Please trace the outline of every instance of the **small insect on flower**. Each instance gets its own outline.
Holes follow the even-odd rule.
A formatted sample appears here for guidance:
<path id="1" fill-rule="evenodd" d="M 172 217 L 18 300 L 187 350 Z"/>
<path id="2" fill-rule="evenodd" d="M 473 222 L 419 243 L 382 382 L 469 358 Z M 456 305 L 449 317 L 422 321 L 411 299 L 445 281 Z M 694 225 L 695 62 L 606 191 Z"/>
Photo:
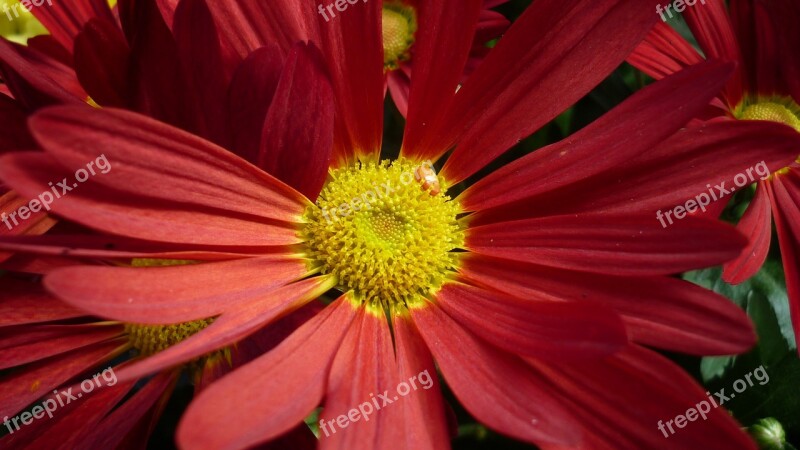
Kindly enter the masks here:
<path id="1" fill-rule="evenodd" d="M 428 189 L 431 196 L 437 196 L 441 191 L 441 186 L 437 174 L 428 161 L 415 169 L 415 178 L 418 182 L 422 181 L 422 189 L 427 191 Z"/>

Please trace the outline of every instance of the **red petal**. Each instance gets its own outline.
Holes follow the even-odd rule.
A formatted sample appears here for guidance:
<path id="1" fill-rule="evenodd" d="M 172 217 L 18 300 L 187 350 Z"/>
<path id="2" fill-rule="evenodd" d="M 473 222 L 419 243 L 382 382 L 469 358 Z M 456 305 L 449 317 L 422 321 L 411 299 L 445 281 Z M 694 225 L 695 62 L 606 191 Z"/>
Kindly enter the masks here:
<path id="1" fill-rule="evenodd" d="M 477 255 L 471 255 L 462 262 L 461 276 L 473 282 L 493 288 L 511 295 L 538 301 L 594 302 L 613 307 L 623 317 L 632 340 L 643 344 L 680 352 L 701 355 L 724 355 L 742 353 L 754 345 L 756 338 L 752 325 L 746 314 L 731 301 L 715 293 L 681 280 L 667 277 L 622 277 L 569 271 L 484 257 Z"/>
<path id="2" fill-rule="evenodd" d="M 331 162 L 334 126 L 334 99 L 330 84 L 325 77 L 321 57 L 316 47 L 300 44 L 292 49 L 287 59 L 275 95 L 263 125 L 258 166 L 294 188 L 310 199 L 316 199 L 322 189 Z"/>
<path id="3" fill-rule="evenodd" d="M 620 316 L 609 307 L 597 304 L 589 305 L 570 302 L 556 302 L 514 297 L 499 292 L 457 283 L 448 283 L 436 294 L 436 304 L 460 324 L 488 342 L 511 353 L 548 359 L 598 358 L 613 353 L 627 345 L 628 341 L 626 331 Z"/>
<path id="4" fill-rule="evenodd" d="M 145 268 L 134 268 L 87 266 L 79 266 L 56 270 L 47 275 L 44 282 L 47 288 L 68 303 L 97 315 L 125 322 L 171 324 L 208 318 L 232 309 L 242 302 L 270 295 L 276 289 L 307 275 L 308 269 L 304 261 L 290 256 L 277 255 L 273 256 L 191 265 Z M 91 284 L 84 280 L 94 280 Z"/>
<path id="5" fill-rule="evenodd" d="M 325 393 L 328 375 L 335 353 L 356 315 L 356 309 L 344 296 L 300 328 L 273 351 L 244 366 L 206 389 L 192 402 L 179 425 L 177 439 L 182 448 L 244 448 L 264 442 L 281 435 L 302 421 L 321 401 Z M 245 416 L 240 411 L 248 411 Z"/>
<path id="6" fill-rule="evenodd" d="M 444 0 L 435 2 L 420 2 L 418 13 L 419 28 L 414 46 L 414 65 L 409 102 L 409 110 L 401 154 L 421 161 L 427 159 L 436 159 L 448 149 L 425 145 L 427 130 L 435 130 L 439 119 L 452 100 L 463 75 L 464 68 L 471 49 L 481 7 L 481 0 Z M 452 14 L 453 10 L 458 10 L 459 14 Z"/>
<path id="7" fill-rule="evenodd" d="M 261 136 L 264 128 L 266 116 L 276 91 L 284 63 L 284 59 L 279 48 L 273 45 L 268 45 L 254 51 L 239 65 L 234 74 L 228 93 L 228 111 L 233 143 L 232 150 L 243 158 L 254 164 L 257 164 L 260 147 Z"/>
<path id="8" fill-rule="evenodd" d="M 571 410 L 583 426 L 584 436 L 583 448 L 610 450 L 628 450 L 651 449 L 678 450 L 701 448 L 718 449 L 756 449 L 755 445 L 726 410 L 716 408 L 702 388 L 679 367 L 665 358 L 650 351 L 633 346 L 629 350 L 602 361 L 565 365 L 554 365 L 531 362 L 551 384 L 552 393 L 563 398 L 563 404 Z M 703 401 L 709 411 L 705 420 L 695 411 L 694 416 L 698 423 L 685 422 L 683 429 L 674 426 L 675 434 L 662 434 L 658 427 L 693 408 L 700 408 Z M 665 433 L 670 432 L 664 424 Z M 564 447 L 545 447 L 551 449 Z"/>
<path id="9" fill-rule="evenodd" d="M 748 237 L 748 245 L 737 259 L 724 266 L 723 280 L 731 284 L 739 284 L 756 274 L 766 259 L 769 251 L 772 231 L 771 206 L 765 182 L 760 182 L 756 190 L 755 196 L 736 227 L 744 236 Z"/>
<path id="10" fill-rule="evenodd" d="M 115 20 L 106 0 L 74 0 L 68 3 L 48 0 L 46 5 L 30 8 L 31 12 L 47 29 L 54 38 L 66 49 L 71 53 L 73 48 L 73 41 L 79 32 L 90 19 L 98 17 L 111 21 Z"/>
<path id="11" fill-rule="evenodd" d="M 316 298 L 330 288 L 333 284 L 331 278 L 315 277 L 273 291 L 271 295 L 258 298 L 220 316 L 210 326 L 179 343 L 159 353 L 130 365 L 120 371 L 118 378 L 126 380 L 133 380 L 167 368 L 176 366 L 235 343 L 262 328 L 267 324 L 291 312 Z"/>
<path id="12" fill-rule="evenodd" d="M 703 57 L 674 29 L 666 23 L 658 22 L 643 41 L 627 59 L 630 64 L 652 77 L 658 80 L 680 71 L 684 68 L 704 62 Z M 688 95 L 686 99 L 692 99 Z"/>
<path id="13" fill-rule="evenodd" d="M 4 399 L 0 409 L 0 417 L 12 416 L 35 400 L 48 394 L 56 387 L 61 385 L 81 373 L 104 362 L 109 361 L 119 354 L 119 349 L 124 345 L 126 341 L 115 340 L 92 346 L 88 348 L 80 349 L 38 362 L 31 364 L 20 370 L 15 371 L 0 382 L 0 396 Z"/>
<path id="14" fill-rule="evenodd" d="M 83 448 L 106 449 L 116 449 L 120 447 L 124 438 L 153 408 L 157 408 L 159 401 L 164 402 L 171 392 L 174 385 L 178 380 L 180 374 L 164 372 L 149 381 L 103 420 L 102 422 L 91 427 L 91 431 L 81 443 Z"/>
<path id="15" fill-rule="evenodd" d="M 399 424 L 395 425 L 401 430 L 406 446 L 399 448 L 409 450 L 434 450 L 448 448 L 450 441 L 448 422 L 446 417 L 444 401 L 433 358 L 409 314 L 394 314 L 393 320 L 395 343 L 400 379 L 409 379 L 416 376 L 424 390 L 415 392 L 412 396 L 403 400 L 404 413 L 402 416 L 404 428 Z M 426 383 L 422 378 L 423 373 L 431 383 Z"/>
<path id="16" fill-rule="evenodd" d="M 130 50 L 124 36 L 115 23 L 104 20 L 94 19 L 78 34 L 75 40 L 74 59 L 75 70 L 80 81 L 94 101 L 100 105 L 107 106 L 123 107 L 130 106 L 131 102 L 130 96 L 131 90 L 129 75 L 130 65 Z"/>
<path id="17" fill-rule="evenodd" d="M 624 276 L 661 275 L 672 274 L 719 264 L 737 256 L 747 241 L 731 227 L 709 220 L 688 217 L 678 225 L 665 228 L 653 217 L 643 216 L 594 214 L 545 217 L 473 227 L 467 230 L 466 246 L 471 251 L 486 255 L 561 268 Z"/>
<path id="18" fill-rule="evenodd" d="M 0 304 L 0 327 L 53 321 L 83 316 L 85 313 L 71 306 L 56 299 L 51 295 L 45 292 L 39 283 L 28 282 L 5 276 L 0 279 L 0 289 L 4 294 Z"/>
<path id="19" fill-rule="evenodd" d="M 742 57 L 727 11 L 725 2 L 720 0 L 710 0 L 699 7 L 687 7 L 683 16 L 707 59 L 720 59 L 726 61 L 733 61 L 739 63 L 739 69 L 726 88 L 726 95 L 729 105 L 733 107 L 739 104 L 743 96 L 743 74 L 741 65 Z"/>
<path id="20" fill-rule="evenodd" d="M 498 170 L 472 186 L 458 198 L 467 210 L 479 210 L 542 194 L 608 171 L 650 150 L 669 137 L 680 127 L 703 110 L 724 84 L 725 79 L 732 71 L 732 65 L 712 62 L 693 67 L 645 88 L 573 136 L 528 155 Z M 666 109 L 674 112 L 666 116 L 662 113 Z"/>
<path id="21" fill-rule="evenodd" d="M 775 220 L 784 268 L 790 309 L 795 336 L 800 335 L 800 288 L 800 265 L 797 260 L 800 256 L 800 206 L 800 182 L 795 168 L 786 175 L 776 177 L 771 184 L 766 185 L 771 187 L 770 194 Z"/>
<path id="22" fill-rule="evenodd" d="M 580 435 L 570 417 L 550 394 L 550 387 L 517 357 L 490 346 L 466 331 L 437 307 L 432 306 L 413 310 L 411 314 L 449 386 L 467 410 L 481 422 L 498 431 L 518 439 L 539 444 L 575 444 L 581 441 Z"/>
<path id="23" fill-rule="evenodd" d="M 79 325 L 47 325 L 35 326 L 28 325 L 17 327 L 9 327 L 0 331 L 0 370 L 21 365 L 70 351 L 121 336 L 124 332 L 121 326 Z"/>
<path id="24" fill-rule="evenodd" d="M 337 108 L 334 155 L 334 159 L 338 165 L 352 163 L 355 158 L 376 159 L 379 155 L 382 142 L 384 86 L 381 23 L 382 2 L 357 3 L 327 22 L 319 14 L 317 19 L 321 35 L 321 47 L 330 72 Z M 307 4 L 300 9 L 311 11 Z"/>
<path id="25" fill-rule="evenodd" d="M 653 13 L 654 1 L 633 2 L 609 0 L 587 2 L 554 0 L 536 0 L 515 23 L 461 89 L 438 130 L 436 141 L 425 144 L 446 151 L 463 132 L 457 148 L 443 169 L 444 178 L 453 183 L 463 180 L 474 173 L 525 137 L 537 130 L 587 93 L 617 67 L 644 36 L 658 17 Z"/>
<path id="26" fill-rule="evenodd" d="M 320 420 L 320 450 L 344 450 L 367 447 L 377 450 L 396 450 L 402 437 L 403 411 L 398 405 L 388 406 L 393 400 L 399 403 L 406 401 L 398 397 L 396 389 L 399 378 L 390 329 L 384 314 L 376 315 L 367 312 L 365 308 L 359 308 L 357 314 L 334 359 L 329 376 L 327 393 Z M 337 418 L 355 416 L 351 411 L 356 411 L 360 417 L 353 422 L 343 425 L 337 423 Z M 388 395 L 384 402 L 376 395 Z"/>

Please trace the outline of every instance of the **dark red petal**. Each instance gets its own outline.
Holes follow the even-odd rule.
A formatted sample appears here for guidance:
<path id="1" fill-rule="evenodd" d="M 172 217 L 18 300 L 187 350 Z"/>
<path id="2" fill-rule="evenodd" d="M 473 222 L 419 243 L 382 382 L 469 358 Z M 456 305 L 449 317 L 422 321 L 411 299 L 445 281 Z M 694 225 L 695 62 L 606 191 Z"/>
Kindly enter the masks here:
<path id="1" fill-rule="evenodd" d="M 167 368 L 173 367 L 231 345 L 254 333 L 273 321 L 301 307 L 331 288 L 334 284 L 329 277 L 314 277 L 275 290 L 267 296 L 256 298 L 230 311 L 225 312 L 208 327 L 179 343 L 150 357 L 136 362 L 119 371 L 118 378 L 126 380 L 133 380 Z"/>
<path id="2" fill-rule="evenodd" d="M 0 417 L 12 416 L 37 399 L 49 394 L 56 387 L 61 385 L 81 373 L 117 356 L 125 341 L 115 340 L 80 349 L 31 364 L 5 377 L 0 382 L 0 397 L 4 399 L 0 409 Z"/>
<path id="3" fill-rule="evenodd" d="M 407 117 L 408 111 L 408 106 L 410 91 L 410 79 L 407 71 L 402 69 L 393 71 L 387 74 L 387 87 L 396 107 L 403 117 Z"/>
<path id="4" fill-rule="evenodd" d="M 197 113 L 195 117 L 197 134 L 225 148 L 230 145 L 230 132 L 224 107 L 233 70 L 226 71 L 223 61 L 223 55 L 218 33 L 206 0 L 183 0 L 177 8 L 174 19 L 173 32 L 183 72 L 186 76 L 183 89 L 192 89 L 197 102 Z M 181 105 L 186 109 L 191 105 Z"/>
<path id="5" fill-rule="evenodd" d="M 268 45 L 252 52 L 236 69 L 229 89 L 227 106 L 232 136 L 232 151 L 253 164 L 257 164 L 260 147 L 261 136 L 263 132 L 266 116 L 273 99 L 281 74 L 284 61 L 281 50 L 273 45 Z"/>
<path id="6" fill-rule="evenodd" d="M 467 229 L 466 247 L 473 252 L 521 262 L 527 262 L 554 267 L 623 276 L 666 275 L 712 266 L 735 258 L 746 244 L 746 240 L 731 227 L 714 221 L 689 217 L 677 225 L 665 228 L 652 216 L 620 214 L 590 214 L 557 216 L 497 223 Z"/>
<path id="7" fill-rule="evenodd" d="M 306 275 L 309 270 L 305 261 L 292 256 L 278 255 L 270 257 L 251 258 L 229 261 L 179 266 L 140 268 L 89 266 L 79 266 L 56 270 L 46 276 L 44 283 L 49 290 L 68 303 L 97 315 L 126 322 L 170 324 L 208 318 L 234 308 L 240 303 L 255 298 L 269 296 L 272 291 Z M 94 280 L 91 284 L 84 280 Z"/>
<path id="8" fill-rule="evenodd" d="M 335 354 L 356 315 L 356 309 L 347 297 L 342 297 L 301 327 L 274 350 L 246 365 L 201 392 L 188 408 L 178 428 L 177 441 L 183 448 L 245 448 L 270 440 L 290 430 L 319 405 L 325 394 L 328 375 Z M 248 411 L 245 416 L 240 411 Z"/>
<path id="9" fill-rule="evenodd" d="M 443 0 L 434 2 L 420 2 L 418 13 L 419 28 L 414 46 L 414 65 L 409 102 L 408 118 L 401 153 L 405 156 L 419 160 L 435 159 L 448 149 L 424 145 L 429 130 L 437 130 L 437 122 L 452 100 L 463 75 L 464 68 L 471 49 L 481 7 L 481 0 Z M 453 10 L 458 10 L 459 14 L 452 14 Z"/>
<path id="10" fill-rule="evenodd" d="M 485 257 L 471 254 L 464 261 L 460 270 L 462 277 L 508 294 L 537 301 L 557 301 L 598 303 L 612 307 L 622 316 L 631 337 L 634 341 L 647 345 L 685 353 L 701 355 L 726 355 L 744 352 L 754 345 L 756 336 L 748 316 L 731 301 L 717 294 L 684 281 L 668 277 L 621 277 L 564 270 Z"/>
<path id="11" fill-rule="evenodd" d="M 453 183 L 466 179 L 522 139 L 537 130 L 587 93 L 619 65 L 646 33 L 658 17 L 653 12 L 656 1 L 633 2 L 612 0 L 591 1 L 537 0 L 520 17 L 461 89 L 436 132 L 436 140 L 428 140 L 425 145 L 444 151 L 459 139 L 459 144 L 443 170 L 444 177 Z"/>
<path id="12" fill-rule="evenodd" d="M 573 136 L 532 153 L 494 172 L 465 191 L 459 199 L 467 210 L 480 210 L 531 197 L 566 186 L 617 167 L 635 157 L 649 151 L 670 136 L 679 128 L 702 111 L 721 88 L 733 69 L 732 65 L 710 62 L 686 70 L 645 88 Z M 674 112 L 665 116 L 664 109 Z"/>
<path id="13" fill-rule="evenodd" d="M 14 150 L 24 150 L 36 148 L 36 144 L 29 132 L 26 123 L 27 117 L 26 113 L 18 102 L 4 95 L 0 95 L 0 122 L 4 127 L 3 132 L 0 136 L 0 153 L 3 153 Z M 0 185 L 0 192 L 2 192 L 2 185 Z"/>
<path id="14" fill-rule="evenodd" d="M 332 158 L 334 123 L 334 101 L 332 89 L 327 79 L 319 51 L 313 45 L 299 44 L 293 48 L 286 60 L 280 80 L 263 126 L 258 166 L 289 185 L 310 199 L 316 199 L 323 187 Z"/>
<path id="15" fill-rule="evenodd" d="M 121 336 L 124 331 L 120 325 L 105 326 L 99 325 L 49 325 L 10 327 L 0 330 L 0 369 L 5 369 L 44 359 L 48 357 L 68 352 L 80 348 Z"/>
<path id="16" fill-rule="evenodd" d="M 737 42 L 724 0 L 707 0 L 707 3 L 702 4 L 698 7 L 687 7 L 683 15 L 696 40 L 708 59 L 720 59 L 726 61 L 731 61 L 739 63 L 739 69 L 726 88 L 726 95 L 728 103 L 732 108 L 738 105 L 744 95 L 743 88 L 742 55 Z"/>
<path id="17" fill-rule="evenodd" d="M 674 29 L 666 23 L 658 22 L 643 41 L 627 59 L 630 64 L 653 78 L 658 80 L 677 72 L 684 68 L 703 62 L 703 58 L 692 45 L 688 42 Z"/>
<path id="18" fill-rule="evenodd" d="M 337 105 L 336 128 L 334 136 L 334 160 L 337 165 L 352 163 L 357 158 L 376 159 L 380 152 L 382 142 L 384 90 L 383 53 L 381 26 L 382 2 L 373 1 L 366 3 L 357 3 L 326 22 L 320 13 L 317 18 L 321 36 L 321 48 L 329 68 Z M 307 4 L 300 9 L 311 11 Z"/>
<path id="19" fill-rule="evenodd" d="M 73 69 L 57 60 L 30 48 L 9 42 L 5 39 L 0 39 L 0 57 L 3 80 L 14 95 L 15 99 L 29 111 L 53 104 L 84 104 L 87 95 L 79 83 Z"/>
<path id="20" fill-rule="evenodd" d="M 129 76 L 130 62 L 130 50 L 124 36 L 115 23 L 106 20 L 92 19 L 76 37 L 74 50 L 75 68 L 78 78 L 96 104 L 105 106 L 124 107 L 131 105 L 131 89 Z"/>
<path id="21" fill-rule="evenodd" d="M 511 353 L 547 359 L 571 359 L 598 358 L 613 353 L 627 345 L 628 339 L 621 317 L 608 306 L 597 304 L 591 305 L 568 302 L 543 301 L 539 299 L 526 299 L 459 283 L 448 283 L 436 294 L 436 304 L 460 324 L 488 342 Z"/>
<path id="22" fill-rule="evenodd" d="M 81 443 L 83 448 L 108 449 L 120 448 L 127 434 L 153 409 L 164 405 L 159 405 L 167 400 L 180 374 L 179 372 L 164 372 L 150 380 L 133 395 L 112 412 L 100 423 L 90 427 L 90 431 Z"/>
<path id="23" fill-rule="evenodd" d="M 98 17 L 111 21 L 115 20 L 106 0 L 73 0 L 68 3 L 48 0 L 46 5 L 30 8 L 31 12 L 47 29 L 54 38 L 66 49 L 71 53 L 73 49 L 73 41 L 86 23 L 93 18 Z"/>
<path id="24" fill-rule="evenodd" d="M 431 306 L 412 310 L 412 317 L 450 387 L 466 409 L 482 423 L 500 432 L 518 439 L 539 444 L 578 444 L 581 440 L 580 433 L 572 419 L 552 396 L 550 387 L 517 357 L 489 345 L 469 333 L 436 306 Z"/>
<path id="25" fill-rule="evenodd" d="M 0 277 L 0 289 L 3 293 L 3 297 L 0 301 L 0 327 L 46 322 L 79 317 L 85 313 L 57 299 L 45 291 L 40 284 L 21 280 L 9 276 Z"/>
<path id="26" fill-rule="evenodd" d="M 800 264 L 798 260 L 800 256 L 800 207 L 800 181 L 795 168 L 787 175 L 779 176 L 774 179 L 772 184 L 766 185 L 771 187 L 770 194 L 784 269 L 789 303 L 793 326 L 796 336 L 800 335 L 797 330 L 800 330 Z"/>
<path id="27" fill-rule="evenodd" d="M 532 365 L 550 382 L 553 394 L 563 397 L 563 403 L 580 421 L 584 429 L 584 448 L 611 450 L 630 450 L 651 449 L 680 450 L 700 448 L 717 449 L 757 449 L 755 445 L 726 410 L 717 408 L 704 389 L 678 366 L 658 354 L 632 345 L 629 350 L 601 361 L 573 364 L 547 364 L 531 361 Z M 698 423 L 684 422 L 684 429 L 673 425 L 675 417 L 686 414 L 690 408 L 707 408 L 706 420 L 695 411 L 694 416 Z M 670 435 L 665 423 L 671 420 L 676 433 Z M 663 422 L 666 435 L 659 430 Z M 545 447 L 549 449 L 564 447 Z"/>
<path id="28" fill-rule="evenodd" d="M 30 207 L 29 199 L 21 196 L 14 191 L 10 191 L 0 196 L 0 229 L 0 239 L 23 235 L 38 235 L 46 232 L 56 224 L 56 220 L 42 211 L 40 205 L 34 208 L 41 210 L 33 212 Z M 0 262 L 3 262 L 12 256 L 11 253 L 0 253 Z M 23 219 L 20 213 L 28 217 L 27 219 Z M 27 210 L 20 210 L 23 206 Z"/>
<path id="29" fill-rule="evenodd" d="M 724 266 L 723 279 L 727 282 L 733 284 L 739 284 L 756 274 L 766 260 L 770 246 L 772 232 L 771 205 L 765 182 L 759 182 L 755 196 L 736 227 L 749 241 L 748 245 L 737 259 Z"/>

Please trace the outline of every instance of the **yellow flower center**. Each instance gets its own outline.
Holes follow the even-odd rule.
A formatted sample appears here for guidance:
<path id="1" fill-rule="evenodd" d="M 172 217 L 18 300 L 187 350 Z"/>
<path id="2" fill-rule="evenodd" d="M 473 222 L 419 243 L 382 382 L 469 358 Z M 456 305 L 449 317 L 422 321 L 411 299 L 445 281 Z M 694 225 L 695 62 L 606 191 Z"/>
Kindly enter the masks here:
<path id="1" fill-rule="evenodd" d="M 414 42 L 415 38 L 414 36 L 417 29 L 417 22 L 415 9 L 399 1 L 384 1 L 382 11 L 382 32 L 384 52 L 384 63 L 385 69 L 390 70 L 397 69 L 402 61 L 408 60 L 410 48 Z"/>
<path id="2" fill-rule="evenodd" d="M 137 350 L 141 356 L 150 356 L 166 349 L 186 339 L 204 329 L 213 323 L 214 318 L 172 325 L 157 325 L 125 324 L 125 331 L 127 332 L 130 344 Z"/>
<path id="3" fill-rule="evenodd" d="M 334 169 L 316 204 L 306 211 L 303 231 L 307 254 L 323 274 L 335 274 L 342 292 L 353 291 L 353 298 L 373 308 L 383 310 L 396 304 L 415 305 L 427 295 L 437 290 L 458 265 L 458 250 L 464 247 L 464 233 L 456 218 L 462 212 L 459 205 L 451 199 L 430 166 L 402 159 L 394 161 L 359 163 L 352 167 Z"/>
<path id="4" fill-rule="evenodd" d="M 742 120 L 754 120 L 778 122 L 790 126 L 800 133 L 800 106 L 790 99 L 769 99 L 744 106 L 737 117 Z"/>

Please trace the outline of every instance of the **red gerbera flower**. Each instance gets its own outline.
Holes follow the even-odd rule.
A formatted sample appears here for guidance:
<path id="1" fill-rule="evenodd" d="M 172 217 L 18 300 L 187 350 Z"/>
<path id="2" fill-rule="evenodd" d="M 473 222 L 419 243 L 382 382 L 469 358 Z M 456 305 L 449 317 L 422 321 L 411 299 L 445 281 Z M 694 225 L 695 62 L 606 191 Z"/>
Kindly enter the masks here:
<path id="1" fill-rule="evenodd" d="M 700 117 L 705 120 L 749 121 L 754 120 L 775 122 L 791 128 L 800 134 L 800 53 L 796 50 L 800 44 L 800 4 L 792 0 L 779 0 L 768 2 L 753 0 L 731 0 L 729 10 L 721 0 L 709 0 L 707 4 L 686 8 L 684 16 L 706 58 L 717 58 L 737 62 L 737 70 L 722 92 Z M 725 265 L 722 279 L 733 284 L 741 283 L 755 274 L 766 260 L 770 245 L 774 217 L 783 261 L 794 329 L 800 331 L 800 213 L 800 165 L 795 161 L 776 171 L 768 178 L 757 183 L 754 197 L 737 226 L 751 241 L 737 259 Z M 659 23 L 629 59 L 632 64 L 657 79 L 702 61 L 703 57 L 684 39 L 668 25 Z M 761 161 L 760 156 L 755 154 L 748 167 Z M 715 211 L 720 212 L 725 202 L 719 202 Z M 736 151 L 731 148 L 723 157 L 727 158 Z M 786 132 L 775 127 L 776 132 Z"/>
<path id="2" fill-rule="evenodd" d="M 576 101 L 619 64 L 650 27 L 654 2 L 536 0 L 456 94 L 471 46 L 481 3 L 454 1 L 428 2 L 421 8 L 405 141 L 399 160 L 379 162 L 384 68 L 380 40 L 380 5 L 368 2 L 329 26 L 319 23 L 319 41 L 331 73 L 337 112 L 332 167 L 324 137 L 308 136 L 308 120 L 287 120 L 300 103 L 286 86 L 274 91 L 287 105 L 268 116 L 260 149 L 267 167 L 278 167 L 301 193 L 220 147 L 191 134 L 132 112 L 61 107 L 37 113 L 29 127 L 46 154 L 13 153 L 2 158 L 0 177 L 29 196 L 103 152 L 114 165 L 112 174 L 91 180 L 52 206 L 58 214 L 103 232 L 149 241 L 162 258 L 192 259 L 203 264 L 159 268 L 79 267 L 56 270 L 46 277 L 46 285 L 61 298 L 104 317 L 136 323 L 179 323 L 216 318 L 210 326 L 158 355 L 118 371 L 120 380 L 132 379 L 225 346 L 335 287 L 342 296 L 272 351 L 216 383 L 196 400 L 179 431 L 182 445 L 193 448 L 245 448 L 273 438 L 292 428 L 324 401 L 323 423 L 341 429 L 320 441 L 325 448 L 447 448 L 444 403 L 436 387 L 434 358 L 456 396 L 477 419 L 500 432 L 550 448 L 684 448 L 691 446 L 754 448 L 727 413 L 716 409 L 705 424 L 665 439 L 656 424 L 707 398 L 700 387 L 668 361 L 640 344 L 707 355 L 745 351 L 755 340 L 745 315 L 726 299 L 667 275 L 726 261 L 745 245 L 729 226 L 692 218 L 664 231 L 650 214 L 710 180 L 731 177 L 756 153 L 775 169 L 793 158 L 795 137 L 773 124 L 711 124 L 670 136 L 709 102 L 733 68 L 713 62 L 687 70 L 642 91 L 583 131 L 496 171 L 459 194 L 459 184 Z M 385 406 L 395 403 L 388 391 L 414 379 L 419 389 L 366 421 L 342 429 L 338 417 L 378 395 Z M 719 142 L 733 134 L 739 154 L 718 165 Z M 15 239 L 5 239 L 4 248 L 57 252 Z M 124 249 L 80 251 L 75 256 L 124 257 Z M 258 4 L 267 14 L 245 17 L 254 21 L 277 17 L 285 8 Z M 425 160 L 436 160 L 456 146 L 439 175 Z M 271 36 L 276 24 L 271 25 L 240 36 Z M 286 21 L 287 25 L 317 23 L 301 15 Z M 443 14 L 461 5 L 466 14 Z"/>

